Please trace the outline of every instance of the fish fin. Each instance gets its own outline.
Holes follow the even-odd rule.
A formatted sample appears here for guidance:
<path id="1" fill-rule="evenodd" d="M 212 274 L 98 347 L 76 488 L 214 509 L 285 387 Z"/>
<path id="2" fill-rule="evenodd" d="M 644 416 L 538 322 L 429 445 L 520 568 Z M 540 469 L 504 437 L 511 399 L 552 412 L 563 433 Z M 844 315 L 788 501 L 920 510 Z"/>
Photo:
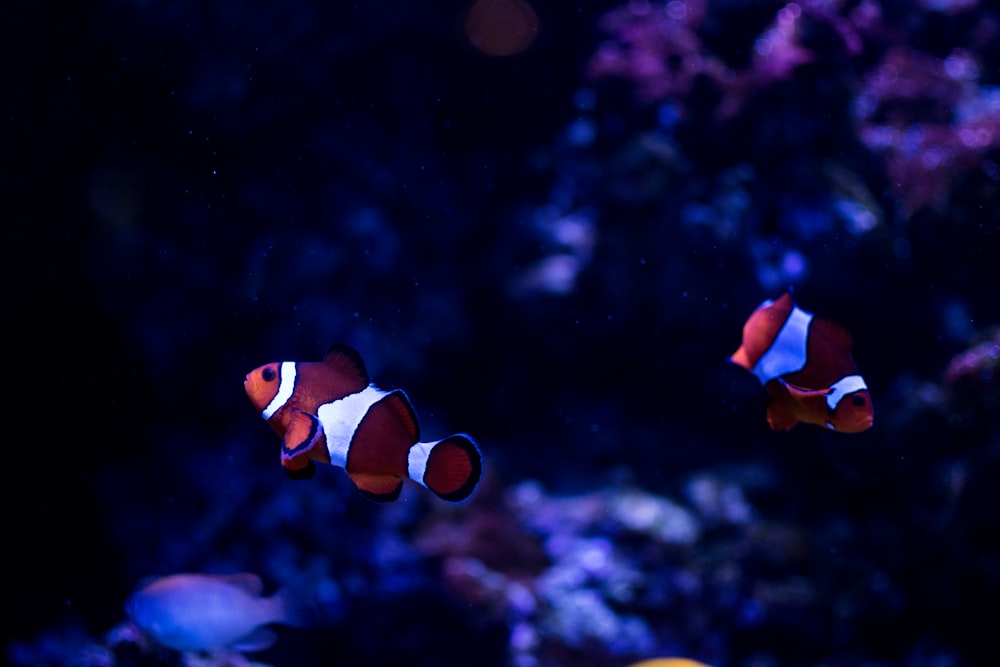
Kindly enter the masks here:
<path id="1" fill-rule="evenodd" d="M 226 575 L 220 575 L 220 579 L 242 590 L 252 596 L 256 597 L 261 595 L 263 591 L 263 583 L 260 577 L 253 573 L 245 572 L 243 573 L 237 573 Z"/>
<path id="2" fill-rule="evenodd" d="M 287 584 L 273 596 L 267 599 L 273 610 L 271 622 L 303 629 L 319 627 L 332 624 L 342 616 L 344 609 L 344 602 L 336 592 L 332 596 L 327 592 L 318 594 L 311 579 L 306 575 L 299 577 Z"/>
<path id="3" fill-rule="evenodd" d="M 729 359 L 734 363 L 752 372 L 755 366 L 763 355 L 769 350 L 788 318 L 794 307 L 790 294 L 786 292 L 778 300 L 767 300 L 761 303 L 751 314 L 743 325 L 741 343 L 740 347 Z"/>
<path id="4" fill-rule="evenodd" d="M 788 404 L 793 400 L 788 391 L 787 384 L 781 380 L 767 384 L 767 388 L 771 398 L 767 406 L 767 421 L 772 430 L 785 431 L 790 429 L 797 424 L 799 420 L 793 413 Z"/>
<path id="5" fill-rule="evenodd" d="M 298 410 L 293 410 L 282 443 L 281 457 L 282 465 L 287 469 L 295 471 L 307 468 L 308 455 L 323 442 L 323 427 L 317 416 Z"/>
<path id="6" fill-rule="evenodd" d="M 752 370 L 752 364 L 746 351 L 744 346 L 742 344 L 737 351 L 727 359 L 729 362 L 739 366 L 748 371 Z"/>
<path id="7" fill-rule="evenodd" d="M 472 438 L 464 434 L 456 434 L 435 443 L 429 451 L 423 477 L 423 484 L 440 498 L 446 501 L 456 503 L 461 502 L 469 498 L 476 488 L 482 476 L 482 458 L 479 448 Z"/>
<path id="8" fill-rule="evenodd" d="M 229 648 L 241 652 L 254 652 L 266 649 L 273 645 L 277 639 L 276 633 L 266 628 L 257 627 L 252 632 L 230 644 Z"/>
<path id="9" fill-rule="evenodd" d="M 400 494 L 402 486 L 402 479 L 396 476 L 361 473 L 356 472 L 347 474 L 361 494 L 372 501 L 382 503 L 391 502 L 397 500 Z"/>
<path id="10" fill-rule="evenodd" d="M 353 348 L 345 344 L 332 344 L 324 357 L 324 363 L 339 371 L 347 376 L 362 380 L 364 385 L 368 385 L 371 381 L 362 356 Z"/>
<path id="11" fill-rule="evenodd" d="M 812 335 L 818 334 L 833 347 L 847 353 L 853 346 L 853 337 L 847 329 L 840 325 L 821 317 L 814 317 L 812 325 Z"/>
<path id="12" fill-rule="evenodd" d="M 402 426 L 410 439 L 410 444 L 419 440 L 420 434 L 419 423 L 415 412 L 406 394 L 401 390 L 394 390 L 378 402 L 387 406 Z"/>
<path id="13" fill-rule="evenodd" d="M 772 430 L 781 431 L 786 431 L 790 429 L 798 423 L 798 421 L 787 408 L 777 401 L 772 400 L 768 405 L 767 410 L 767 421 Z"/>

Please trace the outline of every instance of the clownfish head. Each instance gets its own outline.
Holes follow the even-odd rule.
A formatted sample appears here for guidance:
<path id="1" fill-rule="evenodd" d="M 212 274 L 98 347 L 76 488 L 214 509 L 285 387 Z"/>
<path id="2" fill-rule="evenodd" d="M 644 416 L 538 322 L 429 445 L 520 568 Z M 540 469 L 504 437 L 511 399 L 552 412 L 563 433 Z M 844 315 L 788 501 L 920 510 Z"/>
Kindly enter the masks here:
<path id="1" fill-rule="evenodd" d="M 836 406 L 830 413 L 827 423 L 828 427 L 839 432 L 854 433 L 865 431 L 873 425 L 873 410 L 870 394 L 865 388 L 842 396 Z"/>
<path id="2" fill-rule="evenodd" d="M 246 392 L 250 400 L 258 412 L 264 412 L 271 404 L 279 392 L 282 382 L 281 363 L 272 363 L 257 368 L 246 375 L 244 386 Z M 266 414 L 265 419 L 271 416 Z"/>

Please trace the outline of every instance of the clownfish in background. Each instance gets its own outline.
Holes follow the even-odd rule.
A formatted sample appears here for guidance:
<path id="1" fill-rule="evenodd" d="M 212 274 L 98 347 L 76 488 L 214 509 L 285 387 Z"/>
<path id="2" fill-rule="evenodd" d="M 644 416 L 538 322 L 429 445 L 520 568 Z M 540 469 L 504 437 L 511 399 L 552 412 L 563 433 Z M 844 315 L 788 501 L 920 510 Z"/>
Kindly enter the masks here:
<path id="1" fill-rule="evenodd" d="M 466 434 L 458 434 L 433 442 L 421 442 L 417 417 L 407 397 L 401 390 L 384 391 L 372 385 L 360 354 L 348 345 L 332 345 L 321 363 L 282 362 L 264 365 L 247 374 L 244 385 L 247 394 L 254 406 L 282 439 L 281 462 L 291 479 L 311 478 L 315 471 L 313 460 L 345 468 L 349 477 L 362 494 L 377 502 L 389 502 L 398 499 L 404 477 L 426 487 L 445 501 L 462 502 L 473 493 L 482 475 L 482 459 L 477 444 Z"/>
<path id="2" fill-rule="evenodd" d="M 870 395 L 850 353 L 852 342 L 850 334 L 840 326 L 804 311 L 794 305 L 791 295 L 786 292 L 779 299 L 762 303 L 750 316 L 744 326 L 741 347 L 728 359 L 756 376 L 771 397 L 767 412 L 768 424 L 775 430 L 787 430 L 799 422 L 814 424 L 845 433 L 862 432 L 873 425 L 873 409 Z"/>

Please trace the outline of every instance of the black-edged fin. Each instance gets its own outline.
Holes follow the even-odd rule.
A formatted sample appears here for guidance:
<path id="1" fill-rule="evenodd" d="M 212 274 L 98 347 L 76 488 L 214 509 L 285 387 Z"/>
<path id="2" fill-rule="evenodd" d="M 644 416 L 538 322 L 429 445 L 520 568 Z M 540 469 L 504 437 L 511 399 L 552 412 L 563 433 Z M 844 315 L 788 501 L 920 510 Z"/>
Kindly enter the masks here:
<path id="1" fill-rule="evenodd" d="M 324 358 L 324 363 L 334 368 L 349 377 L 356 377 L 363 380 L 365 385 L 369 384 L 371 381 L 362 357 L 358 351 L 347 345 L 338 343 L 330 346 Z"/>
<path id="2" fill-rule="evenodd" d="M 419 422 L 413 407 L 405 393 L 401 390 L 397 389 L 392 391 L 378 402 L 387 406 L 403 426 L 410 440 L 406 447 L 419 440 L 420 434 Z"/>
<path id="3" fill-rule="evenodd" d="M 309 460 L 308 456 L 313 449 L 320 446 L 323 441 L 323 432 L 321 423 L 317 416 L 295 409 L 291 414 L 290 421 L 282 442 L 281 459 L 282 464 L 287 470 L 294 471 L 302 470 L 308 467 Z"/>
<path id="4" fill-rule="evenodd" d="M 395 476 L 360 473 L 348 473 L 350 478 L 361 494 L 370 500 L 380 503 L 392 502 L 398 499 L 402 486 L 402 480 Z"/>
<path id="5" fill-rule="evenodd" d="M 469 435 L 457 434 L 448 437 L 436 443 L 429 454 L 422 482 L 440 498 L 448 502 L 457 503 L 467 500 L 475 490 L 481 480 L 483 469 L 482 456 L 476 443 Z"/>

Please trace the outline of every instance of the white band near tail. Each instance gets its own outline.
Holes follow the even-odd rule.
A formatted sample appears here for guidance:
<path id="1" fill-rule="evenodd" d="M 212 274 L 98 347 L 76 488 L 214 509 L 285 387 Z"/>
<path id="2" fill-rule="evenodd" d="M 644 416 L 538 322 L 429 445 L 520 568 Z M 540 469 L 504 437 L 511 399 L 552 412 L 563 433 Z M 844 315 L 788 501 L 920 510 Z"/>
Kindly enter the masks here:
<path id="1" fill-rule="evenodd" d="M 416 442 L 410 449 L 408 455 L 408 475 L 411 480 L 426 487 L 424 480 L 424 476 L 429 456 L 437 442 Z"/>
<path id="2" fill-rule="evenodd" d="M 868 389 L 863 379 L 860 375 L 846 376 L 830 386 L 830 392 L 826 397 L 826 401 L 830 410 L 836 410 L 839 403 L 845 396 L 858 391 Z"/>
<path id="3" fill-rule="evenodd" d="M 283 362 L 280 366 L 280 383 L 278 392 L 266 408 L 262 411 L 262 415 L 265 420 L 269 419 L 285 404 L 292 395 L 294 389 L 296 378 L 296 366 L 295 362 Z"/>
<path id="4" fill-rule="evenodd" d="M 354 433 L 371 407 L 389 393 L 370 384 L 363 390 L 320 406 L 317 411 L 317 415 L 322 425 L 326 439 L 327 448 L 331 459 L 331 464 L 346 468 L 348 453 Z"/>
<path id="5" fill-rule="evenodd" d="M 786 321 L 770 347 L 758 360 L 751 371 L 763 385 L 779 377 L 802 370 L 807 364 L 807 354 L 808 329 L 813 315 L 794 306 Z"/>

